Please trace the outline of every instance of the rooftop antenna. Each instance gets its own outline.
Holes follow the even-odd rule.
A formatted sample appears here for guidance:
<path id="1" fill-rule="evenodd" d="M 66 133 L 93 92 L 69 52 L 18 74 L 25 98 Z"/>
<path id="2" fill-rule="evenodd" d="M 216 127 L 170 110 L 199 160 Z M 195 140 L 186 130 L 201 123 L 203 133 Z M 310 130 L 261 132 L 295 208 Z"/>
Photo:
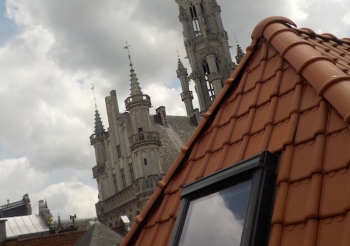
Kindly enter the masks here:
<path id="1" fill-rule="evenodd" d="M 95 88 L 92 82 L 92 88 L 91 89 L 93 92 L 94 99 L 95 105 L 95 109 L 97 112 L 97 107 L 95 95 L 95 91 L 94 90 Z"/>
<path id="2" fill-rule="evenodd" d="M 133 70 L 132 64 L 133 65 L 131 61 L 131 56 L 129 52 L 129 47 L 132 45 L 128 45 L 127 40 L 126 42 L 126 46 L 122 48 L 127 49 L 128 54 L 128 58 L 130 62 L 130 65 L 129 63 L 131 70 L 132 72 Z"/>

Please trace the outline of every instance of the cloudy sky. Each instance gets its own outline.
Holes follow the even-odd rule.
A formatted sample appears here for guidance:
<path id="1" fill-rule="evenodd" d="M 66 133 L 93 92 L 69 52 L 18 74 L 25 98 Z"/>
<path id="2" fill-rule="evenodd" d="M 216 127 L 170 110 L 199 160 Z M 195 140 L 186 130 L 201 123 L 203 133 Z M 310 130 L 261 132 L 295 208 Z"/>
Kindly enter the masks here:
<path id="1" fill-rule="evenodd" d="M 25 193 L 29 193 L 32 203 L 33 211 L 37 213 L 37 203 L 39 199 L 46 199 L 55 219 L 58 212 L 66 219 L 72 213 L 81 218 L 95 215 L 94 205 L 97 201 L 96 181 L 92 179 L 91 168 L 95 165 L 94 150 L 89 144 L 89 136 L 93 133 L 94 113 L 94 105 L 91 84 L 95 84 L 96 101 L 106 127 L 107 122 L 104 103 L 104 98 L 113 89 L 117 90 L 120 111 L 125 111 L 123 101 L 129 94 L 129 71 L 127 54 L 123 47 L 126 41 L 131 45 L 130 50 L 135 69 L 144 92 L 151 96 L 154 109 L 162 105 L 166 106 L 168 115 L 185 115 L 185 110 L 180 99 L 180 85 L 176 76 L 177 61 L 176 46 L 182 58 L 186 56 L 183 46 L 181 25 L 178 20 L 178 7 L 174 0 L 103 0 L 99 1 L 87 0 L 0 0 L 0 110 L 1 114 L 0 127 L 0 205 L 5 204 L 8 198 L 12 202 L 20 200 Z M 251 32 L 258 22 L 264 18 L 273 15 L 280 15 L 288 17 L 297 23 L 299 27 L 309 27 L 318 32 L 330 32 L 341 38 L 350 36 L 350 0 L 287 0 L 283 1 L 265 0 L 254 1 L 218 0 L 222 10 L 222 18 L 230 39 L 230 44 L 234 46 L 234 31 L 243 49 L 249 45 Z M 235 56 L 235 49 L 230 52 Z"/>

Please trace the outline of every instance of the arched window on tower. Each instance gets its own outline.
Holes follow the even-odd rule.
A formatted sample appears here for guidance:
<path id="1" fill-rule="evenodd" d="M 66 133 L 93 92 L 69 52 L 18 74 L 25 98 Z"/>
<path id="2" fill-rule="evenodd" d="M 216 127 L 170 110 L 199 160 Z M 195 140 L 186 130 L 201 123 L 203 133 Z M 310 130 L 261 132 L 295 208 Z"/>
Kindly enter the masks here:
<path id="1" fill-rule="evenodd" d="M 211 100 L 214 100 L 215 99 L 214 90 L 211 83 L 209 81 L 209 75 L 210 73 L 209 66 L 206 60 L 204 60 L 202 64 L 203 69 L 207 87 L 209 96 Z"/>
<path id="2" fill-rule="evenodd" d="M 209 33 L 209 28 L 207 22 L 207 16 L 205 10 L 204 1 L 202 0 L 200 4 L 201 10 L 202 13 L 204 26 L 206 33 Z"/>
<path id="3" fill-rule="evenodd" d="M 222 70 L 222 66 L 221 61 L 217 56 L 216 59 L 215 59 L 217 71 L 221 72 Z M 221 85 L 223 88 L 224 84 L 224 80 L 221 80 Z"/>
<path id="4" fill-rule="evenodd" d="M 195 34 L 195 36 L 199 36 L 201 35 L 200 28 L 198 20 L 197 12 L 195 7 L 191 2 L 190 6 L 190 10 L 192 21 L 193 26 Z"/>
<path id="5" fill-rule="evenodd" d="M 221 62 L 219 58 L 217 56 L 215 61 L 216 63 L 217 71 L 221 71 Z"/>

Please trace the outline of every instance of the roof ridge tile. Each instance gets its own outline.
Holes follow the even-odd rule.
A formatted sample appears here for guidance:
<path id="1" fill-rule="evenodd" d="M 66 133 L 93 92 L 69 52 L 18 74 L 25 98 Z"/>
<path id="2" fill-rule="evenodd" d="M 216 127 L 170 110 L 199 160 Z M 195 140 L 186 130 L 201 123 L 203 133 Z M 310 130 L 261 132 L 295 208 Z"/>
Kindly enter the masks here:
<path id="1" fill-rule="evenodd" d="M 302 74 L 305 79 L 316 89 L 318 95 L 326 98 L 338 111 L 344 118 L 345 122 L 350 123 L 350 105 L 340 103 L 350 96 L 350 87 L 349 83 L 343 83 L 350 81 L 350 77 L 338 68 L 330 58 L 322 56 L 320 53 L 308 44 L 304 42 L 291 47 L 283 56 L 289 63 L 291 63 L 298 73 Z M 282 24 L 278 23 L 272 23 L 264 28 L 264 35 L 278 51 L 281 55 L 285 48 L 298 41 L 303 40 L 302 38 L 288 31 L 289 28 Z"/>

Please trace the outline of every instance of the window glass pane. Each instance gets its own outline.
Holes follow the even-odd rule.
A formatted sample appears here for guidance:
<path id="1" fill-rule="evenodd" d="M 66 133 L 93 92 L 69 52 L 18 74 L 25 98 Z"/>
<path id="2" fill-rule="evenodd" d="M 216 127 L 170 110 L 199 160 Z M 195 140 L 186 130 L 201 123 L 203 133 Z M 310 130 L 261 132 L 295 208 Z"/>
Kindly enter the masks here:
<path id="1" fill-rule="evenodd" d="M 189 207 L 179 243 L 180 246 L 201 246 L 206 245 L 235 246 L 239 246 L 240 244 L 245 218 L 250 192 L 252 180 L 251 179 L 239 183 L 209 195 L 191 201 Z"/>

